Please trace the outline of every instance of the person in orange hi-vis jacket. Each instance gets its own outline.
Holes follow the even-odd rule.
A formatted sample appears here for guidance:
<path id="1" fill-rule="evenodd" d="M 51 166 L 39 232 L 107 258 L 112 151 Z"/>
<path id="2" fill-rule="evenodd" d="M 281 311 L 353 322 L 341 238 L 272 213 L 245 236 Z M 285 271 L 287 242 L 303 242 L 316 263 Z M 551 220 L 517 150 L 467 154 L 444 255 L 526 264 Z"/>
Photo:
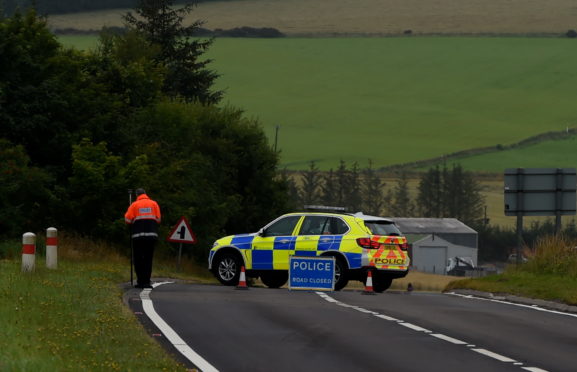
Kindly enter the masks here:
<path id="1" fill-rule="evenodd" d="M 131 237 L 133 245 L 134 255 L 134 264 L 137 280 L 136 288 L 152 288 L 151 283 L 152 264 L 155 245 L 158 238 L 158 229 L 161 219 L 161 213 L 158 204 L 153 200 L 148 197 L 144 189 L 138 188 L 135 192 L 137 199 L 129 207 L 125 214 L 125 222 L 131 226 Z"/>

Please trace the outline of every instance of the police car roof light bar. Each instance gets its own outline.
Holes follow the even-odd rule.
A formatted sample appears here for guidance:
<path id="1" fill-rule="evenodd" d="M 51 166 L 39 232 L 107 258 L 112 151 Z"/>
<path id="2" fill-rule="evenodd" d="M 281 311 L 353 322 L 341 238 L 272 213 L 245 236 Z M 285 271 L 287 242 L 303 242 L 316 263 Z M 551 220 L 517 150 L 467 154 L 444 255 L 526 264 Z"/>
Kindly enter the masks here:
<path id="1" fill-rule="evenodd" d="M 328 206 L 318 205 L 304 205 L 304 209 L 308 211 L 320 211 L 327 212 L 331 211 L 334 212 L 345 213 L 347 208 L 343 207 Z"/>

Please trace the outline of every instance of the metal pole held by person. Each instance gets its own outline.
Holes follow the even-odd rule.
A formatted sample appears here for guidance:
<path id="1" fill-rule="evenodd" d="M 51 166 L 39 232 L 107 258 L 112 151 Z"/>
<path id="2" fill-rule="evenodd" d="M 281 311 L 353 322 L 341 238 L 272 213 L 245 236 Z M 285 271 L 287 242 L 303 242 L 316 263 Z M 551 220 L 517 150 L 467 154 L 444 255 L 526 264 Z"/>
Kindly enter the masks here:
<path id="1" fill-rule="evenodd" d="M 133 229 L 129 228 L 130 249 L 130 281 L 131 287 L 134 286 L 133 281 L 133 269 L 134 253 L 132 237 L 131 231 Z M 132 203 L 132 197 L 133 191 L 132 189 L 128 189 L 129 201 L 129 208 Z"/>

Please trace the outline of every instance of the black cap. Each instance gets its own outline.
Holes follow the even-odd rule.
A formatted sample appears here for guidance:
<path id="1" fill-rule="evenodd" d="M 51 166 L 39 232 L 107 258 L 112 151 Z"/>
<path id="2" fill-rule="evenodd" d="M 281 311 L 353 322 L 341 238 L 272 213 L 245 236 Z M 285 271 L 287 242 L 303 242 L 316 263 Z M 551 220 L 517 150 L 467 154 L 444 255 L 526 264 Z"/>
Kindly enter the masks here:
<path id="1" fill-rule="evenodd" d="M 143 195 L 141 194 L 146 194 L 146 191 L 142 188 L 137 188 L 135 191 L 136 196 Z"/>

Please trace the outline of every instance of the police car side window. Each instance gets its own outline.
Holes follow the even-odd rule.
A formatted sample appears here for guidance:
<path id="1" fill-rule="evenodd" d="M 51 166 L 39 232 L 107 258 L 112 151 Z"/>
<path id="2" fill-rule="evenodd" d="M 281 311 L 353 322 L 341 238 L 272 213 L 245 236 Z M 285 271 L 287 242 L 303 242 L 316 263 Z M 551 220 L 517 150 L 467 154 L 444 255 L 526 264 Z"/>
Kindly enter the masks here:
<path id="1" fill-rule="evenodd" d="M 300 230 L 299 235 L 320 235 L 324 233 L 328 233 L 328 228 L 329 224 L 328 221 L 328 217 L 324 216 L 306 216 L 304 220 Z"/>
<path id="2" fill-rule="evenodd" d="M 341 235 L 346 233 L 349 229 L 348 225 L 341 219 L 340 218 L 332 217 L 330 223 L 330 233 L 336 235 Z"/>
<path id="3" fill-rule="evenodd" d="M 275 222 L 268 227 L 264 231 L 264 236 L 286 236 L 291 235 L 296 225 L 300 218 L 300 216 L 290 216 L 281 219 Z"/>

